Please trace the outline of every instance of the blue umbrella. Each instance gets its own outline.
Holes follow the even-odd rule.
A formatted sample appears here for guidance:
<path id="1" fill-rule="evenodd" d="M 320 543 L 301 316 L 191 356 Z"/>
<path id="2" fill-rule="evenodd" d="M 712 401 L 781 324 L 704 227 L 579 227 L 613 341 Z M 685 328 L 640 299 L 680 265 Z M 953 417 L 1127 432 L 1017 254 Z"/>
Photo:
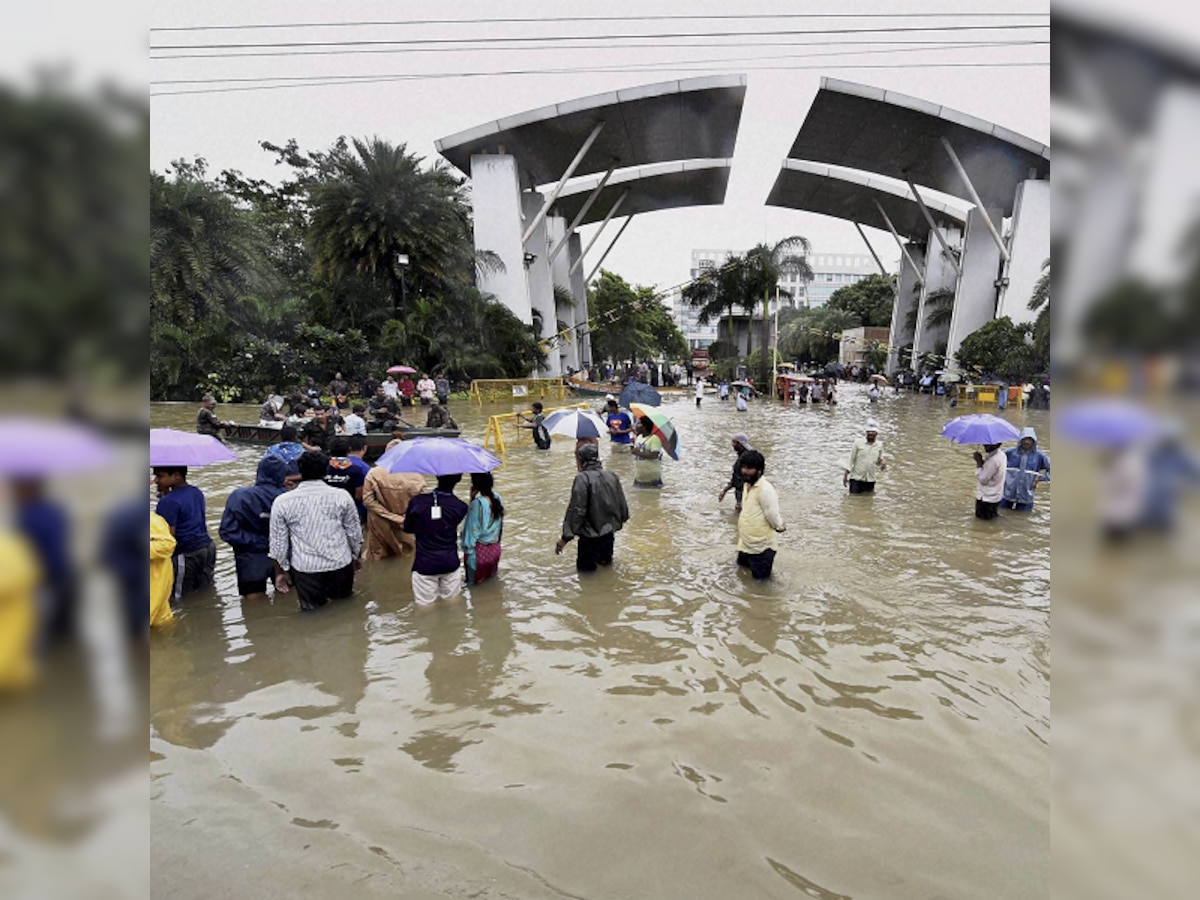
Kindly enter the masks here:
<path id="1" fill-rule="evenodd" d="M 945 424 L 941 434 L 957 444 L 995 444 L 1010 440 L 1018 440 L 1021 432 L 1005 419 L 991 414 L 970 414 L 955 418 Z"/>
<path id="2" fill-rule="evenodd" d="M 404 441 L 381 456 L 375 464 L 390 472 L 417 473 L 437 476 L 465 473 L 478 473 L 487 472 L 501 465 L 501 460 L 486 450 L 461 438 L 416 438 Z"/>
<path id="3" fill-rule="evenodd" d="M 544 419 L 544 424 L 550 434 L 557 434 L 577 438 L 598 438 L 610 434 L 607 425 L 597 414 L 589 410 L 577 409 L 564 409 L 552 413 Z"/>
<path id="4" fill-rule="evenodd" d="M 174 466 L 196 467 L 221 462 L 236 460 L 237 456 L 233 451 L 214 436 L 180 431 L 168 428 L 156 428 L 149 431 L 149 465 L 153 467 Z"/>
<path id="5" fill-rule="evenodd" d="M 1140 404 L 1123 398 L 1094 398 L 1070 405 L 1057 414 L 1054 419 L 1055 430 L 1063 436 L 1078 443 L 1107 447 L 1120 447 L 1151 437 L 1161 432 L 1163 425 L 1158 417 Z"/>
<path id="6" fill-rule="evenodd" d="M 638 403 L 644 405 L 658 407 L 661 403 L 661 396 L 657 390 L 651 386 L 640 382 L 635 381 L 627 384 L 622 390 L 618 398 L 619 405 L 624 408 L 629 408 L 631 403 Z"/>

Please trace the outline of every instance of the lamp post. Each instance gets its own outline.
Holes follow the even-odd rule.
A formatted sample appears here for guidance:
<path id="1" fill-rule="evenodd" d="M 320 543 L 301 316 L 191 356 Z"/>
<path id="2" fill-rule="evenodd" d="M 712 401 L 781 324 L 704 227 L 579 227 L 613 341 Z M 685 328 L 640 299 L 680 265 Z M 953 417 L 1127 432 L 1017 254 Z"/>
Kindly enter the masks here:
<path id="1" fill-rule="evenodd" d="M 401 308 L 406 309 L 406 297 L 405 270 L 409 263 L 409 258 L 407 254 L 397 254 L 396 262 L 400 272 L 401 288 Z"/>

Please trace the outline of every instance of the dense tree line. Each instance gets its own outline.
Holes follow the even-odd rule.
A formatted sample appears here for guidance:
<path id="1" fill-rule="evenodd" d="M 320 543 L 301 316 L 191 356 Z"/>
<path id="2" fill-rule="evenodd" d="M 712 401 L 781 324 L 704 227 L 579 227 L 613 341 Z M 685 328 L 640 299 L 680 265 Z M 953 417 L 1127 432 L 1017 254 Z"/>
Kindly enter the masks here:
<path id="1" fill-rule="evenodd" d="M 256 400 L 269 386 L 279 390 L 310 375 L 322 382 L 339 370 L 352 379 L 380 373 L 389 365 L 402 362 L 421 370 L 444 370 L 451 379 L 525 376 L 545 361 L 536 331 L 474 286 L 476 273 L 499 264 L 493 255 L 475 253 L 464 182 L 440 162 L 428 166 L 404 148 L 378 139 L 339 141 L 327 151 L 304 152 L 294 143 L 261 145 L 287 174 L 277 185 L 227 170 L 212 178 L 203 160 L 179 161 L 150 177 L 151 393 L 155 399 L 190 399 L 209 389 L 225 400 Z"/>

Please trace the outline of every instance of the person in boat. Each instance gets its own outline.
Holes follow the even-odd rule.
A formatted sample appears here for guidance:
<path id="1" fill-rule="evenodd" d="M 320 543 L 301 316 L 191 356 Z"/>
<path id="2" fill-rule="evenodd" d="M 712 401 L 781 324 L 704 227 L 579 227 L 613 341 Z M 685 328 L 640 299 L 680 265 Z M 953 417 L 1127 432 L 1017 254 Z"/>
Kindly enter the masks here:
<path id="1" fill-rule="evenodd" d="M 337 372 L 328 387 L 329 393 L 335 399 L 342 396 L 348 396 L 349 392 L 349 385 L 344 379 L 341 372 Z"/>
<path id="2" fill-rule="evenodd" d="M 260 408 L 259 424 L 269 424 L 285 420 L 286 416 L 282 413 L 279 407 L 276 403 L 273 395 L 269 395 Z"/>
<path id="3" fill-rule="evenodd" d="M 225 427 L 225 423 L 221 422 L 215 413 L 216 403 L 215 397 L 211 394 L 207 394 L 202 397 L 202 403 L 197 413 L 196 426 L 196 433 L 219 437 L 221 429 Z"/>
<path id="4" fill-rule="evenodd" d="M 393 431 L 398 422 L 402 420 L 399 408 L 395 401 L 387 396 L 382 386 L 376 389 L 375 395 L 368 403 L 367 409 L 368 429 L 376 431 Z"/>
<path id="5" fill-rule="evenodd" d="M 457 424 L 446 408 L 436 396 L 432 401 L 432 406 L 427 416 L 426 427 L 439 429 L 452 428 L 458 428 Z"/>

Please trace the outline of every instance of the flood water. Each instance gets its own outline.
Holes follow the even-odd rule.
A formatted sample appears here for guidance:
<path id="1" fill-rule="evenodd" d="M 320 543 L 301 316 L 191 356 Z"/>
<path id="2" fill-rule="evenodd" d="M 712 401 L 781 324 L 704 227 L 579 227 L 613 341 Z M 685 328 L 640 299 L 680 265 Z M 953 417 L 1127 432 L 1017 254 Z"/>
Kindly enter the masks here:
<path id="1" fill-rule="evenodd" d="M 548 454 L 511 443 L 495 482 L 507 509 L 500 577 L 454 602 L 414 609 L 407 559 L 369 563 L 359 574 L 353 599 L 301 616 L 290 593 L 261 605 L 240 602 L 229 547 L 218 543 L 217 590 L 187 597 L 174 625 L 152 636 L 150 676 L 153 881 L 159 897 L 812 898 L 1027 898 L 1048 892 L 1050 490 L 1042 492 L 1035 512 L 975 521 L 973 451 L 938 437 L 947 418 L 975 410 L 926 396 L 890 395 L 872 407 L 859 387 L 846 385 L 838 408 L 786 408 L 762 400 L 739 414 L 730 402 L 667 398 L 663 405 L 682 435 L 682 461 L 665 461 L 662 491 L 632 489 L 633 459 L 602 450 L 602 461 L 622 476 L 633 517 L 617 538 L 614 566 L 590 576 L 575 574 L 573 544 L 558 558 L 553 551 L 574 472 L 571 440 L 558 438 Z M 733 493 L 717 504 L 733 460 L 728 438 L 739 430 L 763 452 L 787 522 L 772 581 L 756 584 L 735 567 Z M 878 418 L 890 465 L 873 496 L 847 496 L 841 484 L 841 460 L 869 414 Z M 263 449 L 246 445 L 235 462 L 193 471 L 190 481 L 205 491 L 213 537 L 229 490 L 252 482 Z M 521 407 L 450 404 L 465 437 L 482 443 L 488 415 Z M 152 425 L 194 428 L 195 404 L 152 407 Z M 1050 453 L 1047 412 L 1008 410 L 1010 422 L 1037 427 Z M 257 408 L 222 405 L 217 415 L 249 422 Z"/>

